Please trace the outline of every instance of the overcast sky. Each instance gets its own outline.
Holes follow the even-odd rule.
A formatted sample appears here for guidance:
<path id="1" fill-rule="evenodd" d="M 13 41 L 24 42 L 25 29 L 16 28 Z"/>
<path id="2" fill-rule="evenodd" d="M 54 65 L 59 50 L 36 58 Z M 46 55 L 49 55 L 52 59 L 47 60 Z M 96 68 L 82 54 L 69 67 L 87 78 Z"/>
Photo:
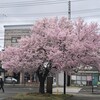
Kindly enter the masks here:
<path id="1" fill-rule="evenodd" d="M 46 17 L 59 16 L 68 16 L 68 2 L 69 0 L 5 0 L 0 0 L 0 49 L 4 48 L 3 47 L 3 43 L 4 29 L 3 25 L 8 25 L 25 24 L 30 24 L 34 23 L 35 20 Z M 100 23 L 100 0 L 71 0 L 69 1 L 71 1 L 71 19 L 73 20 L 77 18 L 78 17 L 83 17 L 87 22 L 94 21 Z"/>

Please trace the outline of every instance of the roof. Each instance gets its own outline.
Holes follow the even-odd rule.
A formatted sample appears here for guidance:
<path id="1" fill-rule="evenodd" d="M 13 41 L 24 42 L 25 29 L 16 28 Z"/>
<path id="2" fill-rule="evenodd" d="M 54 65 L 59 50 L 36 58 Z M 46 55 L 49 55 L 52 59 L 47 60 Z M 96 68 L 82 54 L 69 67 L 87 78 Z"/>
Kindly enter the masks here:
<path id="1" fill-rule="evenodd" d="M 30 24 L 25 24 L 23 25 L 5 25 L 4 28 L 7 29 L 24 29 L 22 28 L 26 29 L 24 28 L 30 28 L 34 25 Z"/>

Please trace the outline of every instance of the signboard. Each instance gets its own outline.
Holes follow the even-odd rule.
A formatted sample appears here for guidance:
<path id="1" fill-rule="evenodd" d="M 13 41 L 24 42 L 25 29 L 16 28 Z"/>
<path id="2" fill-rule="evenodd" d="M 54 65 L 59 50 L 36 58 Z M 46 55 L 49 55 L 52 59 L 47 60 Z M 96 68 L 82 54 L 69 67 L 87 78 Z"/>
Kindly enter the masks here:
<path id="1" fill-rule="evenodd" d="M 80 73 L 98 73 L 98 71 L 77 71 Z"/>

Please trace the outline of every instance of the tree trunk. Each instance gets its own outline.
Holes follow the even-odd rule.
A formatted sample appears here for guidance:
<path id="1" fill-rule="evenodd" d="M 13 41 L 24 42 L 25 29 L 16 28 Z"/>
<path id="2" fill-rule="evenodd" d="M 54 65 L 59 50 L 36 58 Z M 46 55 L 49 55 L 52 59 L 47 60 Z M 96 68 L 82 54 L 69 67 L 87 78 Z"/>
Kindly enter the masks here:
<path id="1" fill-rule="evenodd" d="M 40 84 L 39 89 L 39 93 L 40 93 L 44 94 L 45 92 L 45 88 L 44 90 L 45 86 L 45 81 L 48 75 L 49 71 L 48 70 L 46 71 L 45 72 L 44 76 L 41 72 L 40 75 L 37 70 L 37 74 Z"/>
<path id="2" fill-rule="evenodd" d="M 43 93 L 41 94 L 45 93 L 45 88 L 44 90 L 45 86 L 44 88 L 45 84 L 44 84 L 47 77 L 51 69 L 51 65 L 52 67 L 51 62 L 52 61 L 47 62 L 50 64 L 48 64 L 49 66 L 48 68 L 48 65 L 46 69 L 45 67 L 40 65 L 37 70 L 36 72 L 40 83 L 39 92 L 39 93 Z"/>
<path id="3" fill-rule="evenodd" d="M 45 94 L 43 93 L 45 93 L 45 89 L 43 88 L 45 88 L 45 84 L 44 84 L 47 76 L 48 74 L 46 72 L 44 76 L 42 73 L 38 73 L 38 72 L 37 70 L 37 74 L 40 84 L 39 89 L 39 93 Z"/>
<path id="4" fill-rule="evenodd" d="M 41 79 L 40 81 L 39 92 L 40 93 L 44 94 L 45 93 L 45 89 L 44 85 L 45 87 L 44 83 L 45 81 Z"/>

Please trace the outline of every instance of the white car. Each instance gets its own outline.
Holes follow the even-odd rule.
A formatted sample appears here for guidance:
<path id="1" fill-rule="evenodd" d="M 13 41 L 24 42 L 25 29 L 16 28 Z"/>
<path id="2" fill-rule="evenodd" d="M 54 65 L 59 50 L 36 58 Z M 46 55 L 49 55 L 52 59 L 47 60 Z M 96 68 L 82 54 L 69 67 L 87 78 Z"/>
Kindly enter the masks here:
<path id="1" fill-rule="evenodd" d="M 12 77 L 8 77 L 6 78 L 5 79 L 5 83 L 11 83 L 9 84 L 13 83 L 13 84 L 17 83 L 17 79 L 16 79 Z"/>

